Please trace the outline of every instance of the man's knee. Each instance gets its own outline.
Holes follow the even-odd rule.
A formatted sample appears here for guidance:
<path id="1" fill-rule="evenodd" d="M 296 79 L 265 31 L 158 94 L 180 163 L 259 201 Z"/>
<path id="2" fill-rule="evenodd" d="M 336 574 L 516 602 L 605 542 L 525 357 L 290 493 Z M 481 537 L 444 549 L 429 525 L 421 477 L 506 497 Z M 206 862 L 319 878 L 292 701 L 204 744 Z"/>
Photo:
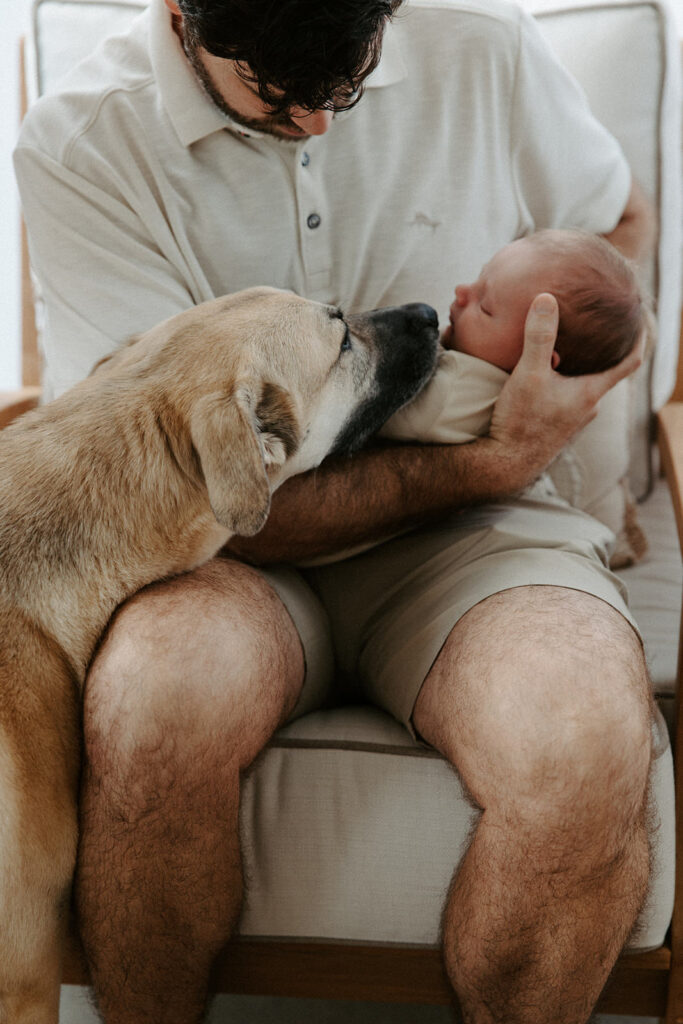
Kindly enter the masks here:
<path id="1" fill-rule="evenodd" d="M 117 612 L 93 663 L 85 686 L 84 721 L 86 748 L 90 761 L 111 757 L 120 762 L 133 755 L 173 747 L 176 756 L 211 746 L 234 755 L 240 768 L 249 763 L 296 702 L 303 678 L 303 653 L 294 625 L 274 592 L 256 572 L 238 563 L 216 560 L 192 573 L 145 589 Z"/>
<path id="2" fill-rule="evenodd" d="M 551 588 L 527 588 L 498 595 L 469 612 L 454 631 L 430 677 L 422 704 L 416 708 L 416 727 L 458 767 L 475 800 L 483 807 L 501 806 L 514 815 L 551 813 L 575 819 L 581 810 L 588 816 L 603 814 L 606 806 L 630 820 L 642 806 L 649 768 L 651 741 L 651 702 L 641 644 L 628 623 L 608 605 L 587 595 Z"/>

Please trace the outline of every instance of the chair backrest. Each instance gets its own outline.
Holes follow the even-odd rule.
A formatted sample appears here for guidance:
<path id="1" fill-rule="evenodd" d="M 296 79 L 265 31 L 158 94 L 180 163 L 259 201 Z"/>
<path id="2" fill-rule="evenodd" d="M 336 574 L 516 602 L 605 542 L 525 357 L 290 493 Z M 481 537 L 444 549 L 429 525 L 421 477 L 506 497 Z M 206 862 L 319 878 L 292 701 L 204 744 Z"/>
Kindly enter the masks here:
<path id="1" fill-rule="evenodd" d="M 638 497 L 647 493 L 651 482 L 651 413 L 664 405 L 674 390 L 679 356 L 681 299 L 681 52 L 672 10 L 666 2 L 651 0 L 521 0 L 534 14 L 557 56 L 583 86 L 594 114 L 619 140 L 635 176 L 655 204 L 659 225 L 657 246 L 646 279 L 657 312 L 658 340 L 654 358 L 642 372 L 634 396 L 630 483 Z"/>
<path id="2" fill-rule="evenodd" d="M 659 341 L 651 364 L 641 372 L 637 391 L 631 482 L 637 495 L 646 493 L 651 479 L 650 440 L 652 413 L 667 401 L 675 383 L 679 344 L 681 288 L 681 192 L 680 51 L 672 14 L 664 0 L 521 0 L 536 17 L 552 48 L 581 84 L 596 115 L 620 141 L 633 170 L 655 204 L 659 219 L 658 245 L 647 276 L 658 314 Z M 95 47 L 104 36 L 125 31 L 146 4 L 146 0 L 34 0 L 32 37 L 27 52 L 28 101 L 54 89 L 62 75 Z"/>

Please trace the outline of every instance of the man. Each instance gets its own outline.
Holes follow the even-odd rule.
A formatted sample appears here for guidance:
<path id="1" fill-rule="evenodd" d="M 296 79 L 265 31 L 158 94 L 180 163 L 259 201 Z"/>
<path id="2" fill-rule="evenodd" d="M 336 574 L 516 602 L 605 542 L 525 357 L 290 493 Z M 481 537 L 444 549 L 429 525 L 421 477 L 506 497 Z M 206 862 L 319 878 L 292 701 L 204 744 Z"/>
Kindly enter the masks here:
<path id="1" fill-rule="evenodd" d="M 498 402 L 490 436 L 466 446 L 375 448 L 284 486 L 263 533 L 188 576 L 151 587 L 119 611 L 90 671 L 84 709 L 86 755 L 77 896 L 81 928 L 98 1002 L 108 1024 L 200 1021 L 211 964 L 238 919 L 242 888 L 237 827 L 240 775 L 284 720 L 318 705 L 340 678 L 357 678 L 364 692 L 449 758 L 483 814 L 456 875 L 444 915 L 444 955 L 466 1022 L 585 1022 L 642 904 L 649 872 L 644 807 L 650 757 L 650 697 L 642 650 L 617 584 L 605 566 L 608 533 L 593 520 L 550 501 L 545 507 L 503 498 L 531 483 L 573 433 L 592 417 L 598 397 L 637 364 L 637 358 L 600 377 L 563 379 L 550 370 L 557 306 L 544 295 L 531 308 L 523 358 Z M 15 157 L 35 264 L 46 300 L 48 386 L 62 391 L 123 338 L 194 302 L 259 282 L 282 286 L 353 310 L 414 300 L 432 302 L 444 321 L 453 282 L 481 265 L 501 245 L 538 227 L 574 225 L 602 233 L 632 256 L 647 248 L 648 210 L 613 140 L 593 121 L 575 87 L 551 58 L 528 17 L 498 2 L 405 6 L 382 0 L 264 2 L 155 0 L 128 36 L 110 42 L 29 114 Z M 308 560 L 410 527 L 419 529 L 356 559 L 300 572 L 255 566 Z"/>

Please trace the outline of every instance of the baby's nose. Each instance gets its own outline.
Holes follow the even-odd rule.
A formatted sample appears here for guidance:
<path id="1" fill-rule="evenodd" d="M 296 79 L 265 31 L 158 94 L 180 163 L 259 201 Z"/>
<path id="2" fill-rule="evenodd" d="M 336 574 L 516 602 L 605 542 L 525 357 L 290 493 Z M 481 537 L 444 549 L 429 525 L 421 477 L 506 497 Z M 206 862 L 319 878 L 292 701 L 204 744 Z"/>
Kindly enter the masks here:
<path id="1" fill-rule="evenodd" d="M 466 306 L 469 300 L 470 286 L 466 285 L 458 285 L 455 289 L 455 296 L 457 305 L 461 307 Z"/>

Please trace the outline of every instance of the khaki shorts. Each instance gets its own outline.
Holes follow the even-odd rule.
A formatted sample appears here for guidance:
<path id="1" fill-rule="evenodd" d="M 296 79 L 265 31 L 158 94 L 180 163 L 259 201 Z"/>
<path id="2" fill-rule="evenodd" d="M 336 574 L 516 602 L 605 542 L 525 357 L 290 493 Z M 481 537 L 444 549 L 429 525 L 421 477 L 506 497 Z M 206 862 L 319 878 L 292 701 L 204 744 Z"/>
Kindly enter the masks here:
<path id="1" fill-rule="evenodd" d="M 495 593 L 526 585 L 556 585 L 589 593 L 613 606 L 638 630 L 626 604 L 625 586 L 608 568 L 609 551 L 614 539 L 610 529 L 538 486 L 513 502 L 486 505 L 462 511 L 439 523 L 390 540 L 352 558 L 319 567 L 299 570 L 276 567 L 262 573 L 284 602 L 299 632 L 306 657 L 306 682 L 293 716 L 333 704 L 370 701 L 386 710 L 412 730 L 411 716 L 421 686 L 453 626 L 470 608 Z"/>

